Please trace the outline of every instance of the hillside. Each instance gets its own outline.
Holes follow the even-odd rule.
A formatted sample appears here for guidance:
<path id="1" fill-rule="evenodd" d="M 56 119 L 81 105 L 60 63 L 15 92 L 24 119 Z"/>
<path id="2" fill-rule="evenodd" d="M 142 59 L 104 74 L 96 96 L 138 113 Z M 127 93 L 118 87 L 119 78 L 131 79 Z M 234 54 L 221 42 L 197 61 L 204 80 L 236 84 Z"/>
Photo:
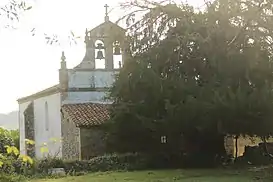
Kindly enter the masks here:
<path id="1" fill-rule="evenodd" d="M 3 127 L 7 129 L 17 129 L 19 128 L 18 117 L 18 111 L 12 111 L 14 112 L 10 112 L 9 114 L 0 114 L 0 127 Z"/>

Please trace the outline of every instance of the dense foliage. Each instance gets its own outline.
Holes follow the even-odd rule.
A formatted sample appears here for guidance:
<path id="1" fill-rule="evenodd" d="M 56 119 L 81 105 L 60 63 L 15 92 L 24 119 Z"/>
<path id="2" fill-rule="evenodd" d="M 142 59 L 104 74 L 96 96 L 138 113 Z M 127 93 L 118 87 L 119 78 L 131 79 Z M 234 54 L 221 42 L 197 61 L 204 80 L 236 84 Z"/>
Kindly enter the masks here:
<path id="1" fill-rule="evenodd" d="M 228 134 L 236 136 L 244 135 L 263 137 L 271 136 L 273 131 L 272 112 L 273 107 L 272 92 L 273 69 L 272 64 L 272 17 L 273 2 L 266 0 L 216 0 L 210 3 L 206 3 L 205 11 L 195 11 L 192 6 L 166 3 L 162 4 L 144 1 L 134 1 L 128 6 L 133 6 L 139 11 L 147 11 L 146 15 L 141 20 L 129 23 L 135 13 L 128 16 L 130 45 L 128 58 L 113 87 L 110 96 L 114 101 L 110 123 L 108 127 L 109 134 L 108 139 L 109 150 L 123 152 L 155 152 L 162 151 L 168 153 L 195 152 L 206 153 L 211 159 L 217 155 L 225 155 L 224 144 L 224 137 Z M 160 140 L 161 136 L 166 136 L 167 142 L 163 145 Z"/>
<path id="2" fill-rule="evenodd" d="M 31 172 L 33 161 L 30 157 L 22 155 L 19 154 L 19 148 L 18 150 L 19 140 L 19 134 L 18 130 L 8 130 L 1 128 L 0 129 L 0 180 L 7 182 L 12 181 L 19 181 L 24 179 L 25 178 L 21 178 L 20 174 L 24 174 L 25 175 L 29 174 L 29 172 Z"/>
<path id="3" fill-rule="evenodd" d="M 63 168 L 67 174 L 73 175 L 77 175 L 77 173 L 88 172 L 110 171 L 125 170 L 142 170 L 164 168 L 169 168 L 182 167 L 180 163 L 178 163 L 177 158 L 173 158 L 173 159 L 163 155 L 152 155 L 133 153 L 127 153 L 123 154 L 108 154 L 96 157 L 89 160 L 69 160 L 71 161 L 64 160 L 64 161 L 57 158 L 53 159 L 48 159 L 42 160 L 37 162 L 36 167 L 36 172 L 42 174 L 40 173 L 48 174 L 49 170 L 53 168 Z M 183 167 L 187 167 L 188 163 L 183 163 Z M 186 158 L 184 161 L 186 162 Z"/>
<path id="4" fill-rule="evenodd" d="M 5 146 L 14 146 L 15 144 L 15 142 L 17 142 L 17 146 L 18 148 L 19 136 L 19 132 L 14 131 L 10 131 L 0 127 L 0 153 L 2 154 L 7 152 Z"/>

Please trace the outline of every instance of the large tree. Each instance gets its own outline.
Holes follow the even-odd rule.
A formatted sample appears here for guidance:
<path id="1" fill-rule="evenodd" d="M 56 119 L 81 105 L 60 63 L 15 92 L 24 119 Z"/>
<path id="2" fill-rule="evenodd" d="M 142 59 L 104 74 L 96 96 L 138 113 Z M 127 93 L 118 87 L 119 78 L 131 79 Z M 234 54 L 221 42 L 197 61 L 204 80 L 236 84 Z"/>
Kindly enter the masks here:
<path id="1" fill-rule="evenodd" d="M 188 5 L 180 4 L 159 3 L 144 1 L 133 1 L 129 5 L 139 9 L 135 11 L 147 11 L 143 18 L 130 23 L 134 13 L 128 15 L 129 35 L 130 46 L 126 62 L 117 79 L 111 91 L 111 97 L 114 101 L 111 118 L 108 141 L 113 150 L 122 152 L 143 151 L 155 151 L 161 148 L 160 137 L 167 136 L 168 151 L 180 152 L 182 144 L 187 145 L 187 149 L 199 149 L 212 155 L 224 153 L 223 137 L 228 134 L 237 135 L 247 135 L 264 137 L 271 136 L 273 131 L 272 114 L 272 81 L 273 77 L 272 58 L 272 30 L 273 2 L 263 0 L 217 0 L 212 2 L 207 2 L 205 10 L 199 11 Z"/>

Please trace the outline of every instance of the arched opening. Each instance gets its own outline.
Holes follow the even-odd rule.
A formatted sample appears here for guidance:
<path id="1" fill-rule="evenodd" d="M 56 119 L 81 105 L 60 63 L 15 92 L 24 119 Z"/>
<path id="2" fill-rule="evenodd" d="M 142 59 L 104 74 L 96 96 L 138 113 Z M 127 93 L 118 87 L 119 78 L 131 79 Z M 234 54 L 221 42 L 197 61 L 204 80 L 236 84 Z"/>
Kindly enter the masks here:
<path id="1" fill-rule="evenodd" d="M 49 131 L 49 117 L 48 104 L 49 103 L 45 102 L 45 130 L 48 131 Z"/>
<path id="2" fill-rule="evenodd" d="M 113 64 L 114 69 L 118 69 L 122 67 L 123 63 L 122 60 L 123 62 L 122 55 L 122 51 L 121 46 L 119 41 L 115 41 L 114 43 L 113 41 L 113 62 L 114 66 Z"/>
<path id="3" fill-rule="evenodd" d="M 99 40 L 98 39 L 95 43 L 95 69 L 105 69 L 106 65 L 105 58 L 105 46 L 103 41 Z"/>

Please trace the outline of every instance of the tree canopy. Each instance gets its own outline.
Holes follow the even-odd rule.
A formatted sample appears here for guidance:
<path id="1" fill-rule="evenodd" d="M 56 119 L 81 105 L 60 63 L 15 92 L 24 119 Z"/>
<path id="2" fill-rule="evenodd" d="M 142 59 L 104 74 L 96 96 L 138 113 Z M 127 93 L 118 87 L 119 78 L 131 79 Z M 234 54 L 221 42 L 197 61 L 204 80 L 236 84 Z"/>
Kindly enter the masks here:
<path id="1" fill-rule="evenodd" d="M 128 50 L 128 56 L 123 68 L 117 77 L 110 96 L 114 101 L 111 118 L 111 127 L 110 138 L 115 150 L 126 151 L 153 150 L 154 145 L 160 145 L 160 136 L 167 135 L 169 143 L 174 142 L 173 146 L 180 142 L 181 135 L 191 140 L 200 140 L 203 136 L 228 135 L 271 136 L 273 131 L 272 113 L 272 81 L 273 77 L 272 57 L 273 5 L 272 1 L 256 0 L 216 0 L 206 4 L 205 10 L 199 11 L 186 4 L 159 3 L 144 1 L 134 1 L 129 4 L 139 10 L 148 11 L 142 19 L 135 21 L 130 21 L 135 13 L 130 14 L 127 18 L 129 27 L 128 34 L 130 46 Z M 200 133 L 200 138 L 193 137 Z"/>

